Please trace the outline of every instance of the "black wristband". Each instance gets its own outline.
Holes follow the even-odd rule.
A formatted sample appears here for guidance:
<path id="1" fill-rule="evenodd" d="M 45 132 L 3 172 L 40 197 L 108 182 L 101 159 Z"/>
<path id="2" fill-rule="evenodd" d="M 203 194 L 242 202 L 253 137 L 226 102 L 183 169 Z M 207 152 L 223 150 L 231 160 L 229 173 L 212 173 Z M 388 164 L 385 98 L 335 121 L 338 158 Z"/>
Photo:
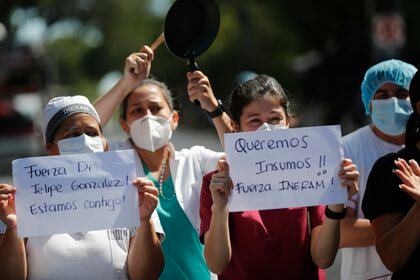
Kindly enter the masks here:
<path id="1" fill-rule="evenodd" d="M 214 111 L 210 112 L 206 111 L 206 112 L 210 118 L 213 118 L 211 119 L 218 117 L 222 115 L 225 110 L 224 106 L 220 99 L 216 101 L 218 102 L 218 105 L 217 107 Z"/>
<path id="2" fill-rule="evenodd" d="M 342 212 L 335 212 L 329 209 L 327 205 L 325 208 L 325 216 L 328 218 L 336 220 L 340 220 L 345 218 L 347 210 L 347 208 L 344 208 Z"/>

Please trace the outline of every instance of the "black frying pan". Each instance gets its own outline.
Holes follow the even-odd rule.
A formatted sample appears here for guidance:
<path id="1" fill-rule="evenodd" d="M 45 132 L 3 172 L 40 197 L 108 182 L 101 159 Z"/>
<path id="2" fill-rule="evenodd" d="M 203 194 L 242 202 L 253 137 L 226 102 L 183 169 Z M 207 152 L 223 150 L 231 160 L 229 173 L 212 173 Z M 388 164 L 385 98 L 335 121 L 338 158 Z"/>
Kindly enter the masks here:
<path id="1" fill-rule="evenodd" d="M 171 7 L 167 14 L 164 27 L 164 37 L 166 45 L 170 52 L 182 59 L 187 59 L 190 71 L 199 70 L 195 60 L 196 58 L 208 49 L 215 39 L 219 29 L 220 23 L 220 15 L 217 3 L 213 0 L 176 0 Z"/>
<path id="2" fill-rule="evenodd" d="M 151 48 L 154 52 L 161 43 L 165 42 L 168 49 L 173 55 L 182 59 L 187 59 L 189 68 L 191 72 L 199 70 L 197 63 L 195 62 L 195 58 L 200 55 L 208 49 L 215 39 L 219 29 L 220 23 L 220 15 L 218 6 L 215 0 L 176 0 L 172 5 L 166 16 L 163 33 L 151 44 Z M 199 101 L 195 99 L 194 104 L 200 105 Z"/>

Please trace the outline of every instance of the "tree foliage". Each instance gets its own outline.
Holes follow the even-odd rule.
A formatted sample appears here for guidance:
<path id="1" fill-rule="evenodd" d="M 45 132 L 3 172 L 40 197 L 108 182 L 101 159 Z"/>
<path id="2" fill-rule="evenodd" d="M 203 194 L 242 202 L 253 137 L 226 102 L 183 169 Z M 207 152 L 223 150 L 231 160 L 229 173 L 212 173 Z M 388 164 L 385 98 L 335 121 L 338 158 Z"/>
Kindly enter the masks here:
<path id="1" fill-rule="evenodd" d="M 209 50 L 198 58 L 199 65 L 210 78 L 216 94 L 223 99 L 234 87 L 236 74 L 244 70 L 273 75 L 285 87 L 296 104 L 297 112 L 302 124 L 312 124 L 316 125 L 338 123 L 349 117 L 355 126 L 364 123 L 359 87 L 365 70 L 376 61 L 371 41 L 371 20 L 381 1 L 368 0 L 338 1 L 242 0 L 219 0 L 221 15 L 221 27 L 217 39 Z M 52 61 L 52 82 L 68 86 L 91 97 L 95 95 L 95 85 L 102 76 L 112 70 L 122 70 L 125 57 L 146 44 L 151 44 L 163 30 L 164 17 L 151 11 L 152 0 L 77 0 L 70 1 L 41 0 L 37 1 L 5 1 L 2 6 L 10 12 L 2 14 L 2 21 L 7 21 L 15 9 L 35 7 L 49 26 L 66 19 L 74 19 L 82 23 L 77 35 L 45 42 L 44 54 Z M 187 109 L 183 121 L 189 125 L 199 125 L 204 117 L 186 98 L 186 63 L 174 57 L 162 46 L 157 51 L 152 70 L 153 75 L 168 83 L 174 91 L 183 107 Z M 419 20 L 417 13 L 420 3 L 414 0 L 398 1 L 388 1 L 388 8 L 402 14 L 406 24 L 406 45 L 394 55 L 415 64 L 419 61 L 420 36 L 416 30 Z M 95 27 L 103 36 L 100 44 L 92 46 L 81 40 L 88 32 L 88 27 Z"/>

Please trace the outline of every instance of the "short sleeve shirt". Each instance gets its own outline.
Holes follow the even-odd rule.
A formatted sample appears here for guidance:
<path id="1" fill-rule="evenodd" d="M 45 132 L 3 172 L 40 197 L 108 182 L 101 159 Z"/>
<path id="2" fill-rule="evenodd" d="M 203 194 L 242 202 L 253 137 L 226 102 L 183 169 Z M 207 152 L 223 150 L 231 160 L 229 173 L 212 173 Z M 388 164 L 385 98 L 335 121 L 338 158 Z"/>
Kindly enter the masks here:
<path id="1" fill-rule="evenodd" d="M 232 251 L 230 263 L 224 272 L 218 276 L 220 280 L 237 279 L 325 279 L 325 272 L 317 267 L 312 260 L 310 252 L 310 229 L 322 224 L 324 217 L 324 205 L 315 207 L 310 207 L 257 211 L 249 211 L 229 213 L 229 229 Z M 204 235 L 209 229 L 212 214 L 211 210 L 212 199 L 209 187 L 211 178 L 215 171 L 206 175 L 203 180 L 200 203 L 200 216 L 201 220 L 200 233 L 200 238 L 203 243 Z M 308 214 L 310 221 L 310 227 L 308 221 Z"/>
<path id="2" fill-rule="evenodd" d="M 398 212 L 404 215 L 407 214 L 415 202 L 411 197 L 399 188 L 401 181 L 392 171 L 395 167 L 394 160 L 400 158 L 404 159 L 408 162 L 411 158 L 420 163 L 420 152 L 415 148 L 410 147 L 402 150 L 396 153 L 389 154 L 378 159 L 374 165 L 368 179 L 366 191 L 363 200 L 362 207 L 365 217 L 372 221 L 378 217 L 388 213 L 393 213 Z M 413 275 L 420 276 L 420 245 L 418 245 L 408 262 L 399 270 L 393 273 L 392 279 L 412 279 Z"/>

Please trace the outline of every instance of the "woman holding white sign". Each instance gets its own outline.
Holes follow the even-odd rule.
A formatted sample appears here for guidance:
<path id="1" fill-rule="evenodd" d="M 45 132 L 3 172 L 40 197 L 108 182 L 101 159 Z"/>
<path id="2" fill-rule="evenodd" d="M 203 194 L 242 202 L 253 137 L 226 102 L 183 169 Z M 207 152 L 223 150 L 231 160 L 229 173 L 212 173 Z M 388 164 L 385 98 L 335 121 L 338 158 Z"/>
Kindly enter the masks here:
<path id="1" fill-rule="evenodd" d="M 3 241 L 0 248 L 1 275 L 8 279 L 157 279 L 163 267 L 163 258 L 159 240 L 156 231 L 162 233 L 159 220 L 151 218 L 158 201 L 157 196 L 158 192 L 151 181 L 144 178 L 137 178 L 131 183 L 138 188 L 141 226 L 136 229 L 123 228 L 119 229 L 91 231 L 68 234 L 58 234 L 42 237 L 18 238 L 17 231 L 17 219 L 12 195 L 16 192 L 16 187 L 0 183 L 0 218 L 7 226 L 6 233 L 2 234 Z M 107 145 L 101 129 L 99 116 L 85 96 L 67 96 L 54 98 L 48 103 L 44 111 L 44 135 L 48 155 L 57 155 L 96 152 L 103 152 Z M 47 207 L 50 212 L 52 207 Z"/>
<path id="2" fill-rule="evenodd" d="M 258 211 L 249 211 L 229 213 L 228 199 L 232 192 L 233 185 L 229 175 L 228 164 L 220 159 L 218 171 L 206 175 L 203 180 L 200 211 L 201 223 L 200 236 L 205 245 L 205 258 L 211 271 L 219 275 L 219 279 L 326 279 L 323 269 L 332 265 L 338 249 L 340 236 L 340 221 L 345 215 L 344 204 L 323 206 L 305 207 Z M 280 129 L 288 129 L 290 120 L 289 105 L 287 97 L 279 83 L 274 78 L 264 75 L 258 76 L 242 84 L 232 92 L 229 109 L 235 130 L 239 132 Z M 340 170 L 341 185 L 346 186 L 350 197 L 357 191 L 358 172 L 350 160 L 344 158 Z"/>
<path id="3" fill-rule="evenodd" d="M 159 188 L 159 203 L 157 211 L 167 238 L 161 243 L 165 259 L 165 266 L 160 279 L 210 279 L 210 274 L 203 256 L 203 248 L 198 236 L 200 223 L 199 212 L 201 184 L 203 175 L 214 169 L 222 153 L 215 152 L 200 146 L 176 151 L 170 141 L 171 136 L 178 126 L 178 112 L 174 110 L 171 93 L 165 84 L 153 79 L 147 79 L 150 69 L 154 54 L 148 46 L 144 46 L 140 52 L 131 54 L 126 60 L 123 78 L 105 95 L 98 100 L 95 105 L 103 121 L 103 125 L 108 121 L 117 107 L 121 104 L 120 124 L 129 137 L 127 141 L 113 145 L 113 149 L 135 149 L 137 156 L 137 172 L 148 177 Z"/>

